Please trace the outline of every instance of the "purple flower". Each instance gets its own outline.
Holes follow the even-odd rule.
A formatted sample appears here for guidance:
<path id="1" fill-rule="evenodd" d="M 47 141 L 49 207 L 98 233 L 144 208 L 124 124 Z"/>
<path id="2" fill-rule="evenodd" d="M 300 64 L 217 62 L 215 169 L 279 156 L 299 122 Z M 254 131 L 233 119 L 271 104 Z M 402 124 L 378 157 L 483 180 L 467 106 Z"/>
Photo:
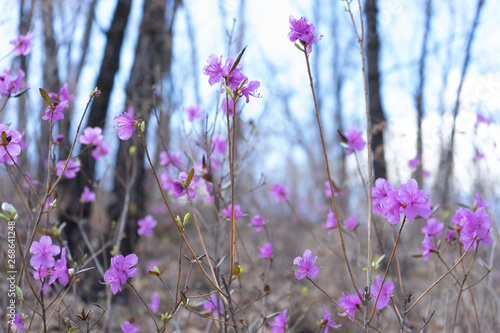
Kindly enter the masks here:
<path id="1" fill-rule="evenodd" d="M 64 171 L 64 176 L 65 176 L 69 179 L 74 178 L 76 177 L 76 173 L 79 172 L 80 168 L 80 162 L 78 161 L 74 161 L 70 159 L 67 167 Z M 60 176 L 63 172 L 64 167 L 67 161 L 63 160 L 56 163 L 56 172 L 57 176 Z"/>
<path id="2" fill-rule="evenodd" d="M 480 160 L 484 158 L 485 156 L 482 152 L 478 151 L 477 150 L 475 157 L 473 158 L 473 162 L 476 163 Z"/>
<path id="3" fill-rule="evenodd" d="M 215 317 L 216 316 L 220 313 L 220 314 L 224 314 L 224 308 L 222 300 L 218 300 L 216 295 L 212 294 L 211 296 L 210 294 L 210 299 L 204 303 L 203 304 L 206 316 L 207 315 L 211 315 Z"/>
<path id="4" fill-rule="evenodd" d="M 97 160 L 101 157 L 107 155 L 109 152 L 109 148 L 104 140 L 100 140 L 102 141 L 97 142 L 96 147 L 92 152 L 91 155 Z"/>
<path id="5" fill-rule="evenodd" d="M 218 135 L 212 138 L 212 145 L 213 151 L 214 153 L 223 155 L 225 153 L 226 145 L 227 147 L 227 142 L 222 136 Z"/>
<path id="6" fill-rule="evenodd" d="M 236 220 L 244 216 L 244 214 L 241 210 L 241 209 L 240 205 L 235 205 L 234 210 L 235 218 Z M 223 213 L 226 218 L 231 219 L 231 214 L 232 206 L 231 204 L 227 207 L 228 208 L 223 210 Z"/>
<path id="7" fill-rule="evenodd" d="M 115 117 L 113 121 L 115 124 L 114 129 L 118 130 L 118 135 L 121 140 L 128 140 L 132 136 L 134 131 L 134 126 L 138 124 L 134 119 L 134 111 L 133 107 L 129 107 L 128 112 L 124 112 L 120 115 Z"/>
<path id="8" fill-rule="evenodd" d="M 49 281 L 49 285 L 56 281 L 58 279 L 60 284 L 64 286 L 68 284 L 69 280 L 67 264 L 66 255 L 66 247 L 63 247 L 61 253 L 61 258 L 57 260 L 54 266 L 50 271 L 52 275 Z"/>
<path id="9" fill-rule="evenodd" d="M 66 101 L 73 100 L 77 97 L 75 95 L 71 95 L 69 92 L 69 90 L 68 83 L 65 83 L 61 88 L 59 92 L 59 96 L 58 96 L 60 101 Z"/>
<path id="10" fill-rule="evenodd" d="M 140 329 L 139 328 L 128 321 L 122 323 L 120 327 L 124 333 L 138 333 Z"/>
<path id="11" fill-rule="evenodd" d="M 466 221 L 466 215 L 468 211 L 464 208 L 462 207 L 457 210 L 455 215 L 451 217 L 451 221 L 454 222 L 457 227 L 458 230 L 461 230 L 463 227 L 463 222 Z"/>
<path id="12" fill-rule="evenodd" d="M 39 242 L 34 241 L 30 249 L 30 253 L 34 254 L 30 260 L 30 264 L 37 270 L 41 267 L 50 268 L 54 266 L 55 262 L 54 256 L 59 254 L 61 250 L 58 245 L 52 245 L 52 239 L 48 236 L 42 236 Z"/>
<path id="13" fill-rule="evenodd" d="M 429 201 L 429 196 L 426 192 L 422 190 L 418 190 L 418 185 L 415 179 L 410 179 L 407 183 L 400 185 L 396 198 L 400 202 L 402 207 L 402 211 L 406 216 L 408 220 L 413 221 L 417 215 L 422 217 L 427 218 L 432 214 L 431 204 Z"/>
<path id="14" fill-rule="evenodd" d="M 376 284 L 372 284 L 371 287 L 371 295 L 374 300 L 377 296 L 380 291 L 380 295 L 376 306 L 376 308 L 379 310 L 383 309 L 389 302 L 391 294 L 393 293 L 394 287 L 394 283 L 391 281 L 385 282 L 382 288 L 381 288 L 382 284 L 382 279 L 379 275 L 376 278 Z M 382 289 L 381 293 L 380 290 L 381 289 Z"/>
<path id="15" fill-rule="evenodd" d="M 485 208 L 481 207 L 474 212 L 466 211 L 461 221 L 462 228 L 460 232 L 460 236 L 459 240 L 464 244 L 464 251 L 466 251 L 473 243 L 472 248 L 475 249 L 478 243 L 481 242 L 488 244 L 493 243 L 490 237 L 491 231 L 490 227 L 492 223 L 491 219 L 487 215 Z M 480 240 L 476 241 L 477 237 Z"/>
<path id="16" fill-rule="evenodd" d="M 349 148 L 348 152 L 347 153 L 348 155 L 352 154 L 354 150 L 361 151 L 363 150 L 366 144 L 362 137 L 363 133 L 362 131 L 358 131 L 356 127 L 352 126 L 348 128 L 348 131 L 343 133 L 343 135 L 347 140 L 347 144 Z"/>
<path id="17" fill-rule="evenodd" d="M 169 191 L 172 189 L 172 181 L 166 170 L 164 169 L 160 177 L 160 183 L 162 187 L 162 189 Z"/>
<path id="18" fill-rule="evenodd" d="M 322 229 L 327 230 L 328 230 L 328 235 L 330 235 L 335 227 L 337 227 L 337 222 L 335 218 L 334 212 L 330 209 L 328 214 L 326 222 L 322 223 Z"/>
<path id="19" fill-rule="evenodd" d="M 484 124 L 489 125 L 493 122 L 491 118 L 490 117 L 486 117 L 484 116 L 480 113 L 477 114 L 477 119 L 475 125 L 475 129 L 481 123 L 486 123 Z"/>
<path id="20" fill-rule="evenodd" d="M 178 178 L 178 180 L 173 180 L 172 183 L 171 192 L 174 197 L 182 197 L 187 194 L 192 199 L 194 198 L 196 193 L 195 190 L 195 182 L 193 178 L 190 182 L 191 183 L 187 183 L 188 174 L 185 172 L 180 172 Z"/>
<path id="21" fill-rule="evenodd" d="M 26 84 L 20 81 L 25 77 L 25 72 L 18 68 L 18 75 L 16 80 L 12 80 L 9 69 L 4 69 L 3 71 L 4 75 L 0 75 L 0 96 L 9 96 L 18 92 L 22 88 L 26 86 Z"/>
<path id="22" fill-rule="evenodd" d="M 57 101 L 52 103 L 54 107 L 50 106 L 49 105 L 46 109 L 44 116 L 42 116 L 43 121 L 44 120 L 48 120 L 54 122 L 60 120 L 64 118 L 64 114 L 61 112 L 68 107 L 68 101 L 57 102 Z"/>
<path id="23" fill-rule="evenodd" d="M 422 254 L 424 258 L 424 261 L 427 261 L 429 259 L 431 251 L 436 249 L 432 243 L 431 240 L 431 238 L 426 234 L 422 243 L 423 249 L 418 249 Z"/>
<path id="24" fill-rule="evenodd" d="M 432 218 L 427 221 L 427 225 L 421 229 L 422 233 L 423 233 L 431 238 L 436 238 L 441 236 L 442 235 L 442 231 L 444 227 L 444 223 L 436 220 L 437 219 Z"/>
<path id="25" fill-rule="evenodd" d="M 256 227 L 256 231 L 259 232 L 263 229 L 265 224 L 266 224 L 265 220 L 259 215 L 257 215 L 252 218 L 251 223 Z"/>
<path id="26" fill-rule="evenodd" d="M 232 117 L 235 109 L 235 104 L 233 99 L 229 99 L 229 116 Z M 222 112 L 223 110 L 224 115 L 226 115 L 228 111 L 228 108 L 226 98 L 223 98 L 223 101 L 221 107 Z"/>
<path id="27" fill-rule="evenodd" d="M 344 229 L 348 229 L 354 231 L 357 225 L 357 216 L 355 215 L 352 216 L 344 220 Z"/>
<path id="28" fill-rule="evenodd" d="M 138 260 L 138 256 L 132 253 L 125 257 L 119 254 L 111 258 L 111 268 L 106 271 L 104 275 L 104 282 L 100 282 L 100 283 L 109 285 L 113 294 L 115 294 L 119 291 L 121 291 L 121 286 L 126 284 L 128 278 L 137 275 L 138 269 L 132 267 L 137 264 Z"/>
<path id="29" fill-rule="evenodd" d="M 26 56 L 30 53 L 31 49 L 31 39 L 33 35 L 33 32 L 29 32 L 25 35 L 18 35 L 16 39 L 10 41 L 9 43 L 13 45 L 14 45 L 13 53 L 17 56 L 21 55 L 21 54 Z"/>
<path id="30" fill-rule="evenodd" d="M 409 160 L 408 165 L 411 169 L 413 169 L 417 168 L 420 164 L 420 159 L 417 157 L 414 158 Z"/>
<path id="31" fill-rule="evenodd" d="M 151 304 L 149 305 L 153 313 L 157 313 L 159 309 L 160 303 L 161 303 L 160 300 L 158 293 L 158 292 L 155 291 L 152 295 L 151 298 Z"/>
<path id="32" fill-rule="evenodd" d="M 226 66 L 222 66 L 222 60 L 223 56 L 218 57 L 214 54 L 211 54 L 207 60 L 208 64 L 207 66 L 203 67 L 202 73 L 209 76 L 209 83 L 212 87 L 215 83 L 220 82 L 222 77 L 226 77 L 229 72 L 229 68 Z"/>
<path id="33" fill-rule="evenodd" d="M 331 198 L 332 194 L 332 192 L 330 187 L 330 183 L 327 179 L 324 184 L 325 188 L 324 193 L 327 198 Z M 338 196 L 339 193 L 335 187 L 333 187 L 333 193 L 335 197 Z"/>
<path id="34" fill-rule="evenodd" d="M 317 256 L 313 257 L 312 253 L 308 248 L 304 252 L 302 257 L 296 257 L 293 262 L 293 264 L 299 267 L 295 272 L 295 275 L 298 280 L 300 280 L 307 276 L 311 279 L 315 278 L 319 275 L 320 267 L 314 266 Z"/>
<path id="35" fill-rule="evenodd" d="M 260 82 L 258 81 L 251 81 L 241 89 L 241 94 L 246 97 L 246 103 L 249 103 L 249 96 L 254 96 L 252 97 L 260 98 L 261 97 L 260 93 L 257 93 L 257 90 L 260 86 Z"/>
<path id="36" fill-rule="evenodd" d="M 276 197 L 277 202 L 286 201 L 288 200 L 288 197 L 289 189 L 281 183 L 276 183 L 272 188 L 270 192 L 271 194 L 272 195 Z"/>
<path id="37" fill-rule="evenodd" d="M 376 181 L 372 191 L 373 205 L 373 212 L 381 215 L 388 220 L 389 223 L 393 224 L 397 224 L 400 220 L 400 213 L 401 203 L 396 198 L 398 190 L 393 188 L 390 182 L 382 178 L 376 179 Z"/>
<path id="38" fill-rule="evenodd" d="M 175 167 L 179 168 L 182 164 L 181 159 L 181 153 L 182 152 L 178 151 L 174 154 L 170 153 L 171 152 L 162 151 L 159 155 L 160 163 L 159 161 L 160 166 L 172 167 L 176 166 Z"/>
<path id="39" fill-rule="evenodd" d="M 0 124 L 0 135 L 1 133 L 0 142 L 0 159 L 6 155 L 8 157 L 7 150 L 12 157 L 19 155 L 21 152 L 21 147 L 22 135 L 16 130 L 11 130 L 8 126 L 4 124 Z"/>
<path id="40" fill-rule="evenodd" d="M 325 331 L 323 332 L 327 333 L 329 332 L 329 328 L 338 328 L 342 326 L 341 324 L 336 324 L 334 320 L 331 319 L 331 315 L 327 310 L 326 306 L 324 306 L 324 315 L 322 320 L 321 321 L 321 322 L 325 322 L 326 321 L 325 325 L 324 323 Z"/>
<path id="41" fill-rule="evenodd" d="M 138 221 L 138 224 L 140 228 L 137 230 L 137 234 L 140 235 L 144 235 L 148 237 L 152 236 L 153 234 L 153 228 L 157 225 L 157 221 L 154 219 L 152 215 L 147 215 L 145 218 Z"/>
<path id="42" fill-rule="evenodd" d="M 321 40 L 323 37 L 322 35 L 318 36 L 315 36 L 315 27 L 313 23 L 309 24 L 307 18 L 303 16 L 298 20 L 295 19 L 291 14 L 289 18 L 290 28 L 290 32 L 288 33 L 288 37 L 292 43 L 299 39 L 303 44 L 307 45 L 307 53 L 312 53 L 312 44 L 317 41 Z"/>
<path id="43" fill-rule="evenodd" d="M 28 179 L 31 183 L 33 185 L 34 185 L 38 184 L 38 180 L 35 180 L 31 179 L 30 173 L 28 172 L 26 172 L 26 175 Z M 28 182 L 26 182 L 28 181 L 24 182 L 24 187 L 29 188 L 30 186 Z"/>
<path id="44" fill-rule="evenodd" d="M 102 130 L 100 127 L 96 127 L 92 128 L 93 127 L 88 127 L 83 131 L 83 135 L 81 135 L 79 139 L 82 144 L 89 145 L 96 145 L 101 141 L 103 140 Z"/>
<path id="45" fill-rule="evenodd" d="M 12 327 L 13 329 L 17 329 L 17 331 L 21 331 L 24 330 L 24 322 L 21 314 L 17 312 L 15 312 L 14 317 L 14 319 L 12 323 Z"/>
<path id="46" fill-rule="evenodd" d="M 200 120 L 203 119 L 203 115 L 201 112 L 201 106 L 195 103 L 194 102 L 191 106 L 185 107 L 183 108 L 183 112 L 187 114 L 189 122 L 190 121 L 191 122 L 196 119 Z"/>
<path id="47" fill-rule="evenodd" d="M 349 293 L 342 292 L 342 296 L 343 295 L 340 299 L 338 303 L 342 309 L 343 309 L 347 312 L 342 313 L 338 313 L 338 315 L 344 317 L 348 315 L 350 320 L 353 321 L 354 319 L 355 314 L 355 310 L 360 308 L 362 304 L 362 302 L 357 294 L 350 295 Z"/>
<path id="48" fill-rule="evenodd" d="M 477 192 L 474 197 L 475 197 L 476 202 L 476 206 L 477 208 L 484 207 L 488 207 L 491 203 L 485 201 L 481 199 L 479 192 Z"/>
<path id="49" fill-rule="evenodd" d="M 259 257 L 272 259 L 273 253 L 273 249 L 272 244 L 266 242 L 263 247 L 259 247 L 259 251 L 260 251 Z"/>
<path id="50" fill-rule="evenodd" d="M 80 200 L 85 203 L 95 202 L 96 198 L 96 194 L 90 190 L 88 186 L 84 186 L 84 191 L 82 192 Z"/>
<path id="51" fill-rule="evenodd" d="M 456 232 L 455 230 L 451 230 L 446 232 L 446 237 L 447 241 L 451 242 L 452 240 L 456 238 Z"/>
<path id="52" fill-rule="evenodd" d="M 247 77 L 243 74 L 242 74 L 240 70 L 242 66 L 242 62 L 240 61 L 234 70 L 229 74 L 229 78 L 227 84 L 227 86 L 231 89 L 235 89 L 239 87 L 243 81 L 247 80 Z M 228 62 L 227 67 L 228 71 L 232 66 L 234 62 L 235 58 L 229 57 L 227 58 Z M 225 89 L 221 89 L 221 93 L 225 91 Z"/>
<path id="53" fill-rule="evenodd" d="M 283 310 L 281 314 L 280 314 L 275 317 L 273 322 L 269 322 L 272 327 L 272 333 L 283 333 L 286 331 L 287 327 L 287 319 L 286 317 L 287 313 L 287 309 Z"/>

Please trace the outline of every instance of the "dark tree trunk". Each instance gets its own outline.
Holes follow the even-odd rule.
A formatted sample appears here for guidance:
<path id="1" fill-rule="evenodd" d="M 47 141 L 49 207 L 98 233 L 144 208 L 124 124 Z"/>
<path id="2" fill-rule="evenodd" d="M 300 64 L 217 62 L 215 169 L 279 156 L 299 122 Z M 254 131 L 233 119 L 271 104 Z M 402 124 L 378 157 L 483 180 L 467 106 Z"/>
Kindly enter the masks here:
<path id="1" fill-rule="evenodd" d="M 134 107 L 136 119 L 141 119 L 148 124 L 153 106 L 153 100 L 154 86 L 159 84 L 164 78 L 169 76 L 172 56 L 172 45 L 173 37 L 172 24 L 177 8 L 182 4 L 180 0 L 175 0 L 173 9 L 168 11 L 171 15 L 167 25 L 166 14 L 166 0 L 152 0 L 144 2 L 143 15 L 138 39 L 133 67 L 126 90 L 126 105 Z M 116 160 L 116 175 L 125 180 L 128 173 L 126 160 L 136 159 L 137 168 L 129 191 L 124 190 L 123 183 L 119 181 L 115 181 L 109 212 L 112 220 L 119 221 L 125 200 L 126 192 L 130 195 L 129 205 L 126 207 L 125 236 L 120 247 L 121 253 L 132 253 L 137 239 L 137 220 L 144 217 L 147 199 L 144 182 L 146 178 L 144 163 L 145 152 L 135 134 L 130 140 L 120 142 Z M 129 156 L 129 149 L 134 143 L 137 148 L 133 157 Z M 156 96 L 156 102 L 161 103 L 160 96 Z"/>
<path id="2" fill-rule="evenodd" d="M 387 178 L 386 165 L 384 149 L 384 141 L 383 132 L 386 122 L 386 118 L 382 107 L 380 95 L 380 84 L 379 57 L 380 43 L 377 28 L 378 22 L 377 17 L 378 13 L 377 0 L 366 0 L 365 5 L 366 24 L 367 30 L 366 39 L 367 51 L 366 49 L 367 58 L 369 97 L 369 107 L 371 119 L 372 137 L 372 145 L 374 164 L 374 179 L 381 178 Z"/>

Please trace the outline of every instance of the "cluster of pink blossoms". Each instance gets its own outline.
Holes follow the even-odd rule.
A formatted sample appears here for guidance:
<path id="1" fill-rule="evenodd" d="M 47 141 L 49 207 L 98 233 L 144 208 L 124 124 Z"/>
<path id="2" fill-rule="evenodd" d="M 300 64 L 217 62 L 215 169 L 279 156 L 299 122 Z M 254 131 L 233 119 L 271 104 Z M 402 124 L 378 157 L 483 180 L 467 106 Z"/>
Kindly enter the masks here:
<path id="1" fill-rule="evenodd" d="M 51 92 L 48 94 L 51 99 L 55 101 L 51 105 L 47 106 L 45 113 L 42 117 L 43 120 L 49 120 L 50 122 L 54 122 L 63 119 L 64 117 L 63 111 L 69 106 L 69 101 L 75 99 L 75 96 L 70 94 L 69 91 L 68 85 L 66 82 L 61 88 L 58 94 L 53 92 Z"/>
<path id="2" fill-rule="evenodd" d="M 223 65 L 223 56 L 218 57 L 217 55 L 211 54 L 206 62 L 209 64 L 203 67 L 203 74 L 210 76 L 208 83 L 212 86 L 223 79 L 225 80 L 224 84 L 232 91 L 234 95 L 233 97 L 237 100 L 241 97 L 246 97 L 246 103 L 249 103 L 249 97 L 252 96 L 257 98 L 261 97 L 257 90 L 260 86 L 260 81 L 248 81 L 248 78 L 241 71 L 242 64 L 240 61 L 235 68 L 231 71 L 235 58 L 228 57 L 226 65 Z M 223 102 L 221 108 L 225 115 L 227 112 L 232 117 L 235 107 L 233 99 L 229 98 L 229 104 L 227 103 L 226 98 L 223 98 Z M 225 89 L 221 89 L 221 93 L 226 91 Z"/>
<path id="3" fill-rule="evenodd" d="M 34 278 L 41 281 L 44 281 L 45 277 L 50 276 L 48 284 L 44 284 L 43 288 L 45 288 L 58 280 L 61 285 L 66 286 L 69 281 L 69 271 L 67 267 L 66 252 L 66 246 L 61 250 L 59 246 L 52 244 L 52 239 L 48 236 L 42 236 L 39 242 L 34 241 L 30 248 L 30 251 L 33 255 L 30 261 L 30 263 L 34 269 L 33 274 Z M 56 261 L 53 257 L 61 253 L 61 258 Z"/>
<path id="4" fill-rule="evenodd" d="M 132 268 L 138 263 L 138 259 L 137 255 L 132 253 L 125 257 L 119 254 L 111 258 L 111 268 L 106 271 L 104 275 L 104 282 L 100 282 L 100 283 L 109 285 L 113 294 L 115 294 L 119 291 L 121 291 L 121 287 L 127 283 L 128 278 L 133 277 L 137 274 L 138 270 L 137 268 Z"/>
<path id="5" fill-rule="evenodd" d="M 290 15 L 289 17 L 290 31 L 288 37 L 292 43 L 298 40 L 302 42 L 306 47 L 307 53 L 312 53 L 312 44 L 322 39 L 324 35 L 317 36 L 315 33 L 315 27 L 313 23 L 308 23 L 308 19 L 304 16 L 297 20 L 294 16 Z"/>
<path id="6" fill-rule="evenodd" d="M 107 155 L 109 151 L 109 148 L 106 143 L 100 127 L 86 127 L 83 132 L 79 139 L 82 144 L 91 146 L 95 147 L 91 153 L 93 157 L 97 160 L 103 156 Z"/>
<path id="7" fill-rule="evenodd" d="M 372 193 L 373 203 L 373 212 L 381 215 L 388 220 L 389 223 L 396 224 L 400 221 L 401 214 L 404 214 L 409 221 L 413 221 L 417 215 L 426 218 L 430 216 L 432 212 L 431 208 L 432 204 L 429 199 L 429 195 L 424 191 L 418 189 L 418 184 L 414 179 L 410 179 L 406 184 L 402 184 L 399 188 L 393 188 L 390 182 L 382 178 L 375 180 L 375 186 Z"/>

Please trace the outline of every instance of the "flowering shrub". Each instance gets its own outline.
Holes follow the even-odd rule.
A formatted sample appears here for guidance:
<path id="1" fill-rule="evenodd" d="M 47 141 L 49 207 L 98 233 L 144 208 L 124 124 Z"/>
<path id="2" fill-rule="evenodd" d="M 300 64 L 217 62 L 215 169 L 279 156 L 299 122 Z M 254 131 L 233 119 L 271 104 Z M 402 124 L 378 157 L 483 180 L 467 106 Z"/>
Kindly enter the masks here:
<path id="1" fill-rule="evenodd" d="M 421 181 L 408 177 L 396 188 L 389 179 L 379 178 L 373 181 L 370 121 L 366 133 L 351 125 L 345 132 L 338 130 L 342 142 L 336 147 L 350 163 L 356 163 L 366 196 L 355 201 L 356 182 L 351 174 L 335 182 L 323 134 L 310 67 L 310 54 L 323 38 L 307 18 L 290 16 L 288 38 L 304 55 L 313 99 L 325 168 L 298 180 L 285 172 L 268 175 L 251 188 L 252 177 L 246 177 L 246 155 L 241 153 L 242 142 L 259 130 L 253 119 L 248 125 L 252 131 L 239 127 L 247 109 L 259 102 L 261 82 L 248 77 L 252 69 L 245 60 L 245 48 L 235 57 L 210 54 L 202 70 L 219 101 L 210 109 L 195 103 L 178 109 L 185 135 L 167 144 L 161 135 L 161 118 L 155 114 L 158 127 L 156 149 L 150 149 L 147 136 L 149 117 L 129 106 L 125 112 L 113 114 L 113 133 L 127 149 L 120 151 L 127 174 L 114 175 L 123 188 L 123 196 L 111 195 L 101 181 L 115 170 L 107 164 L 103 179 L 87 177 L 85 166 L 105 157 L 113 146 L 106 137 L 107 126 L 82 126 L 88 105 L 102 93 L 98 88 L 93 89 L 73 139 L 58 133 L 76 100 L 66 82 L 57 93 L 40 90 L 44 106 L 40 117 L 48 128 L 45 175 L 38 173 L 34 180 L 21 158 L 28 143 L 12 123 L 0 124 L 0 161 L 14 184 L 16 207 L 4 202 L 0 218 L 8 223 L 0 227 L 14 235 L 7 237 L 7 262 L 19 258 L 9 269 L 19 274 L 9 284 L 13 307 L 8 316 L 10 330 L 22 331 L 27 327 L 45 332 L 54 329 L 71 332 L 118 331 L 133 333 L 192 329 L 223 332 L 287 332 L 304 330 L 328 333 L 341 327 L 379 331 L 419 330 L 432 325 L 433 312 L 420 308 L 422 299 L 429 299 L 427 307 L 436 307 L 431 290 L 443 286 L 442 280 L 448 279 L 448 299 L 452 293 L 456 299 L 453 327 L 460 321 L 458 311 L 466 311 L 468 328 L 482 325 L 481 316 L 496 317 L 479 306 L 475 292 L 492 268 L 483 266 L 484 248 L 494 254 L 495 224 L 488 211 L 489 204 L 477 192 L 472 203 L 458 208 L 453 216 L 449 207 L 434 205 Z M 24 71 L 4 69 L 0 82 L 1 99 L 7 103 L 26 87 Z M 12 55 L 23 56 L 30 54 L 32 32 L 12 40 Z M 478 113 L 474 127 L 494 125 L 494 120 Z M 139 179 L 148 193 L 147 200 L 130 189 Z M 123 206 L 116 221 L 109 217 L 107 207 Z M 410 171 L 422 166 L 423 161 L 416 157 L 406 163 Z M 71 186 L 77 188 L 76 199 L 64 195 Z M 357 160 L 367 153 L 368 168 Z M 302 255 L 294 258 L 289 253 L 305 249 Z M 414 317 L 424 317 L 418 329 Z M 405 282 L 411 278 L 421 280 L 419 284 Z M 310 196 L 304 183 L 316 191 Z M 73 230 L 78 230 L 78 239 L 70 236 Z M 363 37 L 358 37 L 363 55 Z M 92 301 L 84 300 L 94 291 Z"/>

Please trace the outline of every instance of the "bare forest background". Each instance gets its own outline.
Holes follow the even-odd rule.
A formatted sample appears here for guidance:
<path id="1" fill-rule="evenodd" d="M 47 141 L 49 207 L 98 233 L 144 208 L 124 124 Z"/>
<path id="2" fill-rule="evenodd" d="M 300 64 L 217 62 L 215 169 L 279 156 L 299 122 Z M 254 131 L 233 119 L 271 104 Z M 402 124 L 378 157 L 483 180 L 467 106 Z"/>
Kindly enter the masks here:
<path id="1" fill-rule="evenodd" d="M 324 161 L 315 124 L 315 115 L 302 56 L 287 39 L 289 15 L 308 16 L 324 39 L 316 44 L 311 57 L 321 119 L 324 125 L 334 181 L 341 191 L 339 202 L 345 217 L 356 212 L 362 228 L 366 223 L 366 198 L 359 172 L 366 176 L 366 153 L 348 157 L 336 131 L 345 132 L 350 125 L 364 129 L 364 94 L 359 52 L 351 21 L 342 1 L 252 0 L 21 0 L 0 2 L 0 58 L 10 51 L 8 42 L 18 34 L 34 33 L 32 53 L 27 57 L 8 57 L 1 60 L 3 67 L 21 68 L 27 75 L 30 91 L 13 100 L 0 115 L 0 122 L 9 122 L 20 131 L 25 128 L 25 139 L 29 145 L 27 152 L 19 156 L 19 165 L 42 183 L 46 175 L 43 156 L 47 156 L 48 123 L 40 120 L 45 108 L 37 88 L 57 92 L 64 83 L 68 83 L 70 92 L 77 96 L 58 125 L 58 132 L 71 139 L 61 142 L 60 159 L 66 158 L 89 93 L 96 86 L 103 92 L 91 105 L 82 128 L 100 126 L 112 151 L 97 163 L 89 153 L 79 156 L 82 167 L 75 180 L 63 182 L 58 191 L 59 220 L 72 222 L 88 218 L 95 240 L 110 231 L 92 222 L 97 220 L 118 221 L 124 209 L 129 209 L 122 252 L 132 252 L 138 248 L 137 221 L 157 208 L 161 201 L 137 138 L 121 142 L 112 127 L 112 119 L 130 106 L 134 107 L 137 117 L 145 120 L 148 145 L 157 165 L 160 151 L 181 151 L 188 161 L 199 148 L 190 139 L 212 122 L 216 132 L 225 130 L 218 95 L 201 71 L 210 54 L 235 56 L 244 46 L 248 46 L 243 62 L 245 72 L 261 82 L 261 99 L 244 106 L 238 123 L 237 144 L 239 204 L 250 214 L 267 213 L 278 227 L 290 224 L 294 227 L 275 231 L 276 249 L 286 253 L 296 227 L 295 218 L 286 206 L 277 206 L 269 194 L 271 185 L 280 181 L 290 188 L 290 198 L 300 216 L 310 224 L 319 223 L 327 213 L 329 199 L 324 196 Z M 470 204 L 476 192 L 485 200 L 493 203 L 489 210 L 494 225 L 500 215 L 500 146 L 500 52 L 498 16 L 500 3 L 492 0 L 457 1 L 363 0 L 366 31 L 366 48 L 375 178 L 383 177 L 398 185 L 412 177 L 429 193 L 434 204 L 451 211 L 458 204 Z M 0 201 L 9 201 L 16 193 L 10 185 L 6 164 L 0 167 Z M 205 119 L 202 125 L 189 123 L 181 109 L 194 102 L 201 105 Z M 85 185 L 99 189 L 99 205 L 86 204 L 82 210 L 78 199 Z M 65 229 L 70 247 L 78 248 L 83 242 L 76 223 L 69 223 Z M 136 146 L 137 164 L 120 163 L 132 145 Z M 475 126 L 478 113 L 492 120 L 492 124 Z M 417 156 L 421 163 L 413 169 L 407 163 Z M 297 245 L 290 258 L 301 252 L 305 245 Z M 413 240 L 414 253 L 420 241 Z"/>

